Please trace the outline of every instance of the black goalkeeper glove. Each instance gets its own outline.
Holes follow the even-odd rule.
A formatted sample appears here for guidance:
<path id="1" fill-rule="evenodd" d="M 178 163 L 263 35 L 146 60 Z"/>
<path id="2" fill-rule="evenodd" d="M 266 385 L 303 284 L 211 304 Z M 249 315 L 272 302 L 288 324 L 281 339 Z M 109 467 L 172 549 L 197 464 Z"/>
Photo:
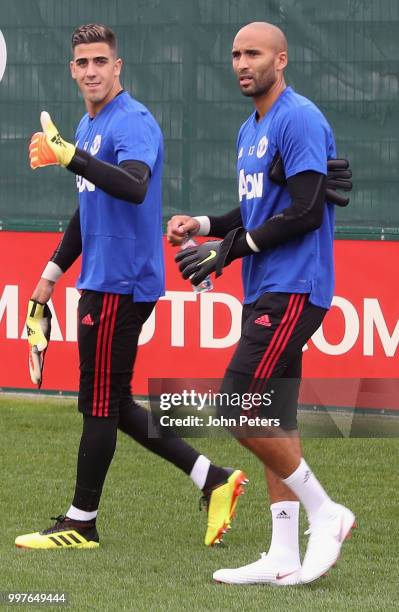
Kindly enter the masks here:
<path id="1" fill-rule="evenodd" d="M 332 159 L 327 161 L 327 180 L 326 199 L 331 203 L 342 207 L 347 206 L 349 202 L 349 198 L 342 195 L 337 190 L 352 191 L 352 173 L 350 169 L 348 160 L 342 159 Z M 272 161 L 268 175 L 270 179 L 274 182 L 282 185 L 286 185 L 286 179 L 283 161 L 278 151 Z"/>
<path id="2" fill-rule="evenodd" d="M 235 259 L 240 258 L 253 253 L 246 240 L 246 230 L 242 227 L 238 227 L 230 231 L 223 240 L 215 241 L 209 241 L 197 246 L 184 249 L 177 254 L 175 258 L 184 279 L 189 279 L 194 286 L 199 285 L 210 273 L 215 272 L 217 278 L 221 275 L 224 267 L 228 265 Z"/>
<path id="3" fill-rule="evenodd" d="M 352 191 L 352 173 L 349 166 L 349 161 L 344 159 L 332 159 L 327 161 L 327 180 L 326 199 L 331 203 L 343 207 L 347 206 L 349 202 L 349 197 L 346 197 L 336 191 L 337 189 L 345 191 Z"/>

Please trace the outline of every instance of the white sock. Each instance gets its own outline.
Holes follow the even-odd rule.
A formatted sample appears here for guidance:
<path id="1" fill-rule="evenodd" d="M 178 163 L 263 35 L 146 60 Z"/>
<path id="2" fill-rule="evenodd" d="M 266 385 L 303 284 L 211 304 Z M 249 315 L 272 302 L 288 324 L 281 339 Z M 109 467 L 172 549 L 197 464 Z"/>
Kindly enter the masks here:
<path id="1" fill-rule="evenodd" d="M 71 505 L 68 511 L 67 512 L 66 516 L 71 519 L 83 521 L 89 521 L 95 518 L 96 518 L 98 512 L 97 510 L 89 512 L 81 510 Z"/>
<path id="2" fill-rule="evenodd" d="M 301 565 L 301 560 L 299 554 L 298 528 L 299 524 L 299 502 L 295 501 L 283 501 L 271 504 L 270 509 L 272 515 L 272 539 L 267 556 L 283 564 L 285 570 L 295 569 Z"/>
<path id="3" fill-rule="evenodd" d="M 319 510 L 323 504 L 327 502 L 328 505 L 333 503 L 320 483 L 312 472 L 304 459 L 302 458 L 298 467 L 290 476 L 282 480 L 296 495 L 303 504 L 307 513 L 309 518 Z"/>
<path id="4" fill-rule="evenodd" d="M 211 463 L 210 460 L 203 455 L 200 455 L 197 459 L 191 471 L 190 476 L 192 480 L 197 486 L 200 490 L 204 488 L 209 469 Z"/>
<path id="5" fill-rule="evenodd" d="M 272 517 L 272 539 L 268 553 L 268 557 L 277 562 L 284 571 L 298 568 L 301 565 L 300 558 L 298 533 L 299 523 L 299 513 L 300 503 L 297 501 L 281 501 L 270 505 Z"/>

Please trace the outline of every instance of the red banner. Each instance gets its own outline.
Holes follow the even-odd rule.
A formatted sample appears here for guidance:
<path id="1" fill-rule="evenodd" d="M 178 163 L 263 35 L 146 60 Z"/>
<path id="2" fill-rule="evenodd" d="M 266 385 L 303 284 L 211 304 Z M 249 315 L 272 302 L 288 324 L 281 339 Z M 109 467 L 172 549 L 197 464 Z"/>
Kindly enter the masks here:
<path id="1" fill-rule="evenodd" d="M 304 349 L 304 376 L 311 378 L 399 378 L 397 360 L 399 337 L 399 296 L 392 276 L 399 259 L 399 242 L 337 241 L 335 245 L 336 271 L 336 287 L 333 305 L 322 326 Z M 241 291 L 240 263 L 234 262 L 215 283 L 214 291 L 198 296 L 194 294 L 189 283 L 182 280 L 173 261 L 175 250 L 165 242 L 167 273 L 167 294 L 160 301 L 142 332 L 134 379 L 134 392 L 140 394 L 147 393 L 147 378 L 221 378 L 240 335 Z M 2 350 L 0 387 L 31 388 L 27 362 L 27 346 L 24 324 L 28 300 L 50 254 L 60 239 L 60 234 L 0 232 L 0 331 Z M 76 391 L 78 383 L 78 364 L 76 340 L 76 306 L 79 295 L 74 286 L 79 268 L 79 262 L 59 281 L 51 305 L 53 312 L 51 344 L 47 353 L 43 389 Z"/>

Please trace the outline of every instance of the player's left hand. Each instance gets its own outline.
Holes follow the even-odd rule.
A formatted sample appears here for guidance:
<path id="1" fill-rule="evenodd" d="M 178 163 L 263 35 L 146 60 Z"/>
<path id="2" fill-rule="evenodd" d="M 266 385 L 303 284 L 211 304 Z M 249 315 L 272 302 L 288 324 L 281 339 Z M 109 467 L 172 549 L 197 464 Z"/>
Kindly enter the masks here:
<path id="1" fill-rule="evenodd" d="M 60 165 L 67 167 L 75 154 L 76 148 L 73 144 L 69 143 L 62 139 L 48 112 L 42 111 L 40 118 L 43 132 L 38 132 L 33 135 L 29 147 L 30 168 L 34 169 L 50 165 Z"/>
<path id="2" fill-rule="evenodd" d="M 327 163 L 327 182 L 326 197 L 329 202 L 343 207 L 349 205 L 349 198 L 339 193 L 337 189 L 342 190 L 347 192 L 352 190 L 352 173 L 349 165 L 349 161 L 345 159 L 330 159 Z"/>
<path id="3" fill-rule="evenodd" d="M 199 285 L 210 273 L 215 272 L 217 278 L 222 274 L 223 268 L 227 266 L 233 261 L 253 253 L 252 249 L 248 244 L 246 238 L 246 230 L 242 227 L 231 230 L 223 240 L 215 241 L 209 241 L 197 246 L 187 248 L 179 252 L 175 258 L 184 279 L 189 279 L 194 286 Z"/>
<path id="4" fill-rule="evenodd" d="M 42 375 L 45 353 L 47 349 L 51 331 L 51 320 L 52 314 L 47 304 L 42 304 L 31 298 L 28 305 L 28 310 L 26 322 L 29 347 L 29 369 L 32 382 L 40 388 L 42 380 Z"/>
<path id="5" fill-rule="evenodd" d="M 326 197 L 329 203 L 343 207 L 349 205 L 349 197 L 347 197 L 337 191 L 339 189 L 347 192 L 352 190 L 352 172 L 348 160 L 339 158 L 335 159 L 331 159 L 327 161 L 327 174 Z M 268 176 L 272 182 L 282 185 L 287 185 L 283 161 L 279 152 L 277 151 L 271 163 Z"/>
<path id="6" fill-rule="evenodd" d="M 179 268 L 184 279 L 190 278 L 191 283 L 195 286 L 200 284 L 208 275 L 216 270 L 219 253 L 223 240 L 217 241 L 209 241 L 194 247 L 189 247 L 179 252 L 175 257 L 175 261 L 179 264 Z"/>

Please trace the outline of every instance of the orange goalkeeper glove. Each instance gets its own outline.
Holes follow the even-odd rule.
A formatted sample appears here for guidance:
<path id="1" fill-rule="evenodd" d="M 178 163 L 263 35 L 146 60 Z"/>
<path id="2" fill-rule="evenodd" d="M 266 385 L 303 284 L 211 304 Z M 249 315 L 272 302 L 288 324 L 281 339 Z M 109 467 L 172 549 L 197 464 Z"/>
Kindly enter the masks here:
<path id="1" fill-rule="evenodd" d="M 40 119 L 43 131 L 33 134 L 29 147 L 30 166 L 33 169 L 50 165 L 59 165 L 67 167 L 75 154 L 76 146 L 63 140 L 51 119 L 50 114 L 44 111 L 41 114 Z"/>

